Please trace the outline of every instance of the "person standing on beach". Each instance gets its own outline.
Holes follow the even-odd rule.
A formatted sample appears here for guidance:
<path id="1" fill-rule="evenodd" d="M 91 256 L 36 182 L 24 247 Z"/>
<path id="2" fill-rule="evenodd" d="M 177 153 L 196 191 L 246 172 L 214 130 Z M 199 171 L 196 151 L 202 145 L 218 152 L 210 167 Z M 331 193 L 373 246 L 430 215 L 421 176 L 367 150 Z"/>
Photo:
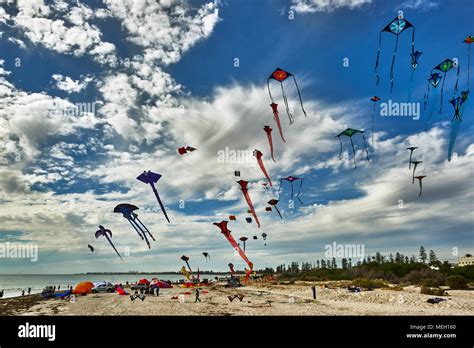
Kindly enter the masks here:
<path id="1" fill-rule="evenodd" d="M 25 291 L 23 289 L 22 291 L 22 296 L 26 295 L 25 294 Z"/>
<path id="2" fill-rule="evenodd" d="M 316 287 L 314 286 L 311 287 L 313 295 L 313 299 L 316 300 Z"/>
<path id="3" fill-rule="evenodd" d="M 60 289 L 60 285 L 58 285 L 58 292 Z"/>
<path id="4" fill-rule="evenodd" d="M 28 295 L 32 294 L 31 293 L 31 287 L 29 287 L 28 290 Z"/>
<path id="5" fill-rule="evenodd" d="M 2 291 L 0 293 L 0 298 L 3 298 L 4 292 L 3 288 Z"/>
<path id="6" fill-rule="evenodd" d="M 195 297 L 196 295 L 195 299 L 195 303 L 199 301 L 200 303 L 201 301 L 200 297 L 199 299 L 200 291 L 199 293 L 199 288 L 196 288 L 195 291 Z"/>

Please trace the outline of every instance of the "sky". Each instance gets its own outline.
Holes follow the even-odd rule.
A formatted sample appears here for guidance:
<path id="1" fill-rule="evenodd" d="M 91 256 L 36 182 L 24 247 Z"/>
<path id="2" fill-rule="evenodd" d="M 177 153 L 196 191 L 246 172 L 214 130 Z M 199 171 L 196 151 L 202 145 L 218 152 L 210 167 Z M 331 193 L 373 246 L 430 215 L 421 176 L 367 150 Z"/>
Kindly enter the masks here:
<path id="1" fill-rule="evenodd" d="M 451 161 L 447 160 L 454 108 L 448 102 L 455 94 L 456 68 L 445 74 L 443 109 L 440 114 L 440 87 L 432 88 L 425 109 L 423 103 L 431 70 L 443 60 L 457 58 L 460 68 L 458 92 L 468 88 L 468 45 L 462 41 L 473 32 L 470 0 L 449 1 L 429 0 L 386 1 L 356 0 L 255 0 L 224 1 L 170 0 L 64 1 L 20 0 L 0 3 L 0 244 L 38 246 L 38 260 L 0 257 L 0 273 L 9 274 L 144 271 L 177 271 L 182 266 L 181 255 L 186 254 L 194 268 L 224 270 L 231 261 L 239 270 L 246 266 L 214 224 L 236 214 L 228 226 L 236 239 L 247 236 L 246 253 L 257 269 L 298 261 L 312 262 L 325 257 L 326 244 L 363 245 L 366 256 L 399 252 L 416 256 L 420 246 L 435 250 L 440 259 L 456 262 L 457 254 L 473 253 L 473 180 L 474 136 L 473 108 L 469 98 L 464 105 Z M 390 93 L 390 70 L 396 37 L 386 31 L 382 35 L 378 86 L 374 71 L 380 31 L 401 12 L 415 28 L 415 49 L 422 52 L 417 69 L 410 67 L 412 28 L 400 33 L 394 69 L 394 88 Z M 286 142 L 282 142 L 270 106 L 267 79 L 277 66 L 295 75 L 307 115 L 303 116 L 293 80 L 283 81 L 294 120 L 290 126 L 278 82 L 269 82 L 277 106 Z M 119 203 L 135 204 L 139 217 L 156 238 L 150 250 L 124 218 L 112 210 Z M 260 150 L 274 188 L 265 189 L 266 180 L 254 157 L 222 160 L 221 151 L 246 151 Z M 156 186 L 172 222 L 166 222 L 151 188 L 135 178 L 146 169 L 163 175 Z M 420 106 L 420 116 L 381 116 L 380 107 L 387 102 Z M 262 226 L 246 222 L 248 207 L 236 180 L 249 180 L 249 193 Z M 367 162 L 361 133 L 353 137 L 357 165 L 355 169 L 350 139 L 343 136 L 342 161 L 337 135 L 348 127 L 363 130 L 369 157 Z M 409 146 L 417 146 L 412 159 L 420 162 L 415 175 L 424 175 L 422 196 L 409 168 Z M 112 231 L 112 241 L 125 260 L 121 262 L 105 238 L 94 238 L 100 224 Z M 291 196 L 291 183 L 279 180 L 289 176 L 303 178 L 300 202 Z M 268 141 L 262 127 L 271 125 L 276 163 L 271 160 Z M 283 218 L 265 209 L 269 199 L 278 199 Z M 96 106 L 94 110 L 68 112 L 78 102 Z M 198 150 L 179 156 L 178 147 L 192 146 Z M 373 95 L 381 98 L 376 107 L 372 132 Z M 201 252 L 209 252 L 211 260 L 206 261 Z"/>

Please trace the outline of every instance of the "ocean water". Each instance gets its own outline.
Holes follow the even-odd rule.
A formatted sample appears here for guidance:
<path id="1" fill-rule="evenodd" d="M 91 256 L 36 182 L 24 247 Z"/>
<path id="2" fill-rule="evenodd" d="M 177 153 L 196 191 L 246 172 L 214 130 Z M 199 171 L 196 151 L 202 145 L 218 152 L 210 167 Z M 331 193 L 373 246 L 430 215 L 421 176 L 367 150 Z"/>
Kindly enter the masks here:
<path id="1" fill-rule="evenodd" d="M 173 282 L 184 278 L 184 276 L 179 274 L 103 274 L 95 275 L 81 274 L 59 275 L 23 275 L 0 275 L 0 291 L 4 290 L 4 298 L 20 296 L 23 289 L 27 295 L 27 290 L 30 286 L 32 294 L 41 293 L 44 287 L 49 285 L 58 287 L 62 290 L 67 290 L 69 286 L 74 286 L 83 281 L 89 281 L 93 282 L 106 281 L 116 284 L 120 283 L 124 284 L 128 281 L 130 283 L 134 283 L 143 278 L 150 280 L 154 277 L 165 281 L 169 280 Z M 210 280 L 217 276 L 222 277 L 230 276 L 227 274 L 219 274 L 205 275 L 200 276 L 201 279 L 206 278 Z"/>

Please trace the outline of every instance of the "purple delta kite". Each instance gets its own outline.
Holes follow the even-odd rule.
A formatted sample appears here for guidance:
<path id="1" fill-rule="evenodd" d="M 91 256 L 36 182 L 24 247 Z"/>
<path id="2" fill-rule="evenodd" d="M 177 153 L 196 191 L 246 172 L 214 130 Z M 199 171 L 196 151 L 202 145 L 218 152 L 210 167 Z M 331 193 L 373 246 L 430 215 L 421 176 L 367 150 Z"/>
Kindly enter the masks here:
<path id="1" fill-rule="evenodd" d="M 168 222 L 170 223 L 170 221 L 167 214 L 164 206 L 161 200 L 155 185 L 162 176 L 160 174 L 152 172 L 148 170 L 149 171 L 145 171 L 137 177 L 138 180 L 142 182 L 151 186 L 163 213 Z"/>

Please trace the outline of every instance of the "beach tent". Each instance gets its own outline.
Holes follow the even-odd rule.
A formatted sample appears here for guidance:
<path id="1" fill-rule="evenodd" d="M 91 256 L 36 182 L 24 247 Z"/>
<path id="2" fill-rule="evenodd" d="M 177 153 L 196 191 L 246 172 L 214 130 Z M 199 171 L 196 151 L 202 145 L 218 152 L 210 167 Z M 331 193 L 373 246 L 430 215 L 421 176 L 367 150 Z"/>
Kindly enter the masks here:
<path id="1" fill-rule="evenodd" d="M 144 284 L 148 285 L 151 283 L 145 278 L 141 279 L 140 279 L 138 283 L 139 284 Z"/>
<path id="2" fill-rule="evenodd" d="M 78 284 L 77 284 L 73 292 L 75 294 L 87 294 L 92 293 L 92 289 L 94 286 L 95 285 L 91 282 L 82 282 Z"/>

